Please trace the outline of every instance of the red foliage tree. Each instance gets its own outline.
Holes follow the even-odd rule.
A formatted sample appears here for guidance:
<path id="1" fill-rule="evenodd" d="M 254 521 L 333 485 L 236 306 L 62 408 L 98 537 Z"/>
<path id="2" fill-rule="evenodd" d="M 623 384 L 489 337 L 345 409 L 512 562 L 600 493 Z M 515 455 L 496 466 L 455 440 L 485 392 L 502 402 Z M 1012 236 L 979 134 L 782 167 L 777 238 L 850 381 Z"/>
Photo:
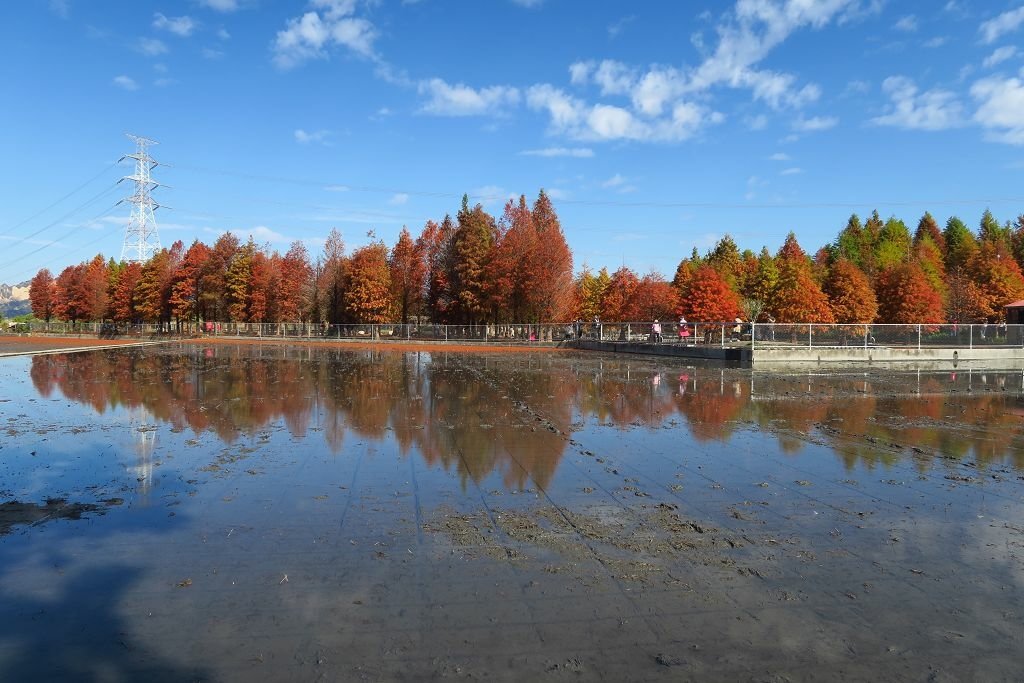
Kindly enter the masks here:
<path id="1" fill-rule="evenodd" d="M 527 320 L 535 322 L 565 320 L 570 315 L 572 300 L 572 277 L 573 259 L 555 210 L 547 194 L 542 189 L 532 208 L 532 224 L 535 235 L 534 247 L 527 255 L 520 278 L 519 288 L 525 291 L 525 299 Z"/>
<path id="2" fill-rule="evenodd" d="M 970 259 L 967 270 L 981 296 L 980 314 L 989 322 L 997 322 L 1005 319 L 1004 306 L 1009 303 L 1024 298 L 1024 277 L 1019 266 L 1010 254 L 1009 249 L 1003 242 L 991 240 L 982 241 L 978 249 Z"/>
<path id="3" fill-rule="evenodd" d="M 639 322 L 643 316 L 634 295 L 639 285 L 639 279 L 633 271 L 625 266 L 623 266 L 612 274 L 607 286 L 602 293 L 601 302 L 601 319 L 610 322 Z"/>
<path id="4" fill-rule="evenodd" d="M 258 250 L 253 254 L 250 276 L 250 304 L 248 322 L 262 323 L 278 321 L 278 300 L 280 276 L 279 274 L 280 258 L 276 253 L 269 257 L 263 252 Z"/>
<path id="5" fill-rule="evenodd" d="M 878 277 L 875 288 L 879 306 L 877 321 L 881 323 L 902 324 L 943 323 L 944 319 L 943 303 L 941 297 L 931 284 L 920 265 L 914 262 L 897 265 L 881 272 Z"/>
<path id="6" fill-rule="evenodd" d="M 420 236 L 417 240 L 417 246 L 424 255 L 425 273 L 425 290 L 423 294 L 427 311 L 433 321 L 440 323 L 450 322 L 454 314 L 454 298 L 452 290 L 452 240 L 455 229 L 450 217 L 446 215 L 440 225 L 432 221 L 427 221 Z"/>
<path id="7" fill-rule="evenodd" d="M 419 316 L 422 309 L 421 303 L 426 267 L 421 246 L 413 241 L 407 228 L 403 226 L 398 239 L 390 254 L 389 261 L 390 279 L 392 290 L 391 295 L 396 307 L 396 312 L 403 324 L 407 324 L 411 316 Z"/>
<path id="8" fill-rule="evenodd" d="M 135 293 L 140 281 L 142 273 L 142 265 L 137 262 L 130 262 L 122 269 L 112 297 L 111 306 L 112 318 L 117 322 L 134 323 L 138 318 L 135 305 Z"/>
<path id="9" fill-rule="evenodd" d="M 309 290 L 313 274 L 308 252 L 304 244 L 300 241 L 294 241 L 280 263 L 280 271 L 278 305 L 280 318 L 282 322 L 289 322 L 304 321 L 308 319 L 307 294 Z"/>
<path id="10" fill-rule="evenodd" d="M 843 256 L 831 266 L 823 287 L 836 322 L 845 324 L 870 323 L 875 320 L 878 310 L 878 302 L 866 275 L 852 262 Z"/>
<path id="11" fill-rule="evenodd" d="M 172 314 L 180 320 L 197 320 L 200 315 L 200 288 L 202 273 L 211 254 L 210 248 L 196 239 L 186 252 L 178 265 L 172 278 L 171 294 L 169 302 Z"/>
<path id="12" fill-rule="evenodd" d="M 789 233 L 776 258 L 778 269 L 778 280 L 769 304 L 769 309 L 778 322 L 791 323 L 833 323 L 834 318 L 827 298 L 812 275 L 812 264 L 798 243 L 793 233 Z"/>
<path id="13" fill-rule="evenodd" d="M 635 307 L 638 311 L 638 320 L 645 321 L 659 320 L 664 321 L 671 319 L 676 313 L 679 307 L 679 297 L 671 283 L 665 280 L 664 276 L 656 272 L 651 272 L 641 278 L 633 295 L 635 302 Z"/>
<path id="14" fill-rule="evenodd" d="M 54 316 L 55 300 L 55 281 L 49 270 L 44 268 L 39 271 L 32 279 L 29 286 L 29 296 L 31 308 L 34 316 L 47 322 Z"/>
<path id="15" fill-rule="evenodd" d="M 739 297 L 715 268 L 705 264 L 697 267 L 686 283 L 679 304 L 680 311 L 692 322 L 709 322 L 732 321 L 740 312 Z"/>

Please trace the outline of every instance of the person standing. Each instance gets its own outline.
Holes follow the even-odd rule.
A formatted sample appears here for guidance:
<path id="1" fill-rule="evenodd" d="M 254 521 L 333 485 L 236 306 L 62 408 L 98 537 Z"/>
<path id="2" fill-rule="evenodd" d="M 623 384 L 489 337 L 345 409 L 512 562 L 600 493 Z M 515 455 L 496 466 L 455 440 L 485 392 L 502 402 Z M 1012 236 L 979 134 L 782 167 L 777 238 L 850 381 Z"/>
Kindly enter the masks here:
<path id="1" fill-rule="evenodd" d="M 690 335 L 690 330 L 689 332 L 687 321 L 684 316 L 680 315 L 678 326 L 678 337 L 680 342 L 684 342 L 687 341 Z"/>
<path id="2" fill-rule="evenodd" d="M 658 319 L 655 319 L 652 326 L 652 341 L 659 344 L 662 340 L 662 327 Z"/>

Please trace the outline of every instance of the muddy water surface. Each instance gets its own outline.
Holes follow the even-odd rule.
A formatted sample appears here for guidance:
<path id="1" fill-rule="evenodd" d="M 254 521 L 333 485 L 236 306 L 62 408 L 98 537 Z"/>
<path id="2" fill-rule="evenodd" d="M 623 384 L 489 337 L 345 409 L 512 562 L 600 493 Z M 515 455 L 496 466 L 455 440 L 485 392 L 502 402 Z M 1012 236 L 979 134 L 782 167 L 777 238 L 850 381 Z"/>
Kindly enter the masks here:
<path id="1" fill-rule="evenodd" d="M 519 680 L 1019 680 L 1024 638 L 1024 394 L 1020 371 L 846 372 L 779 374 L 587 355 L 397 353 L 276 346 L 178 346 L 3 359 L 0 368 L 0 680 L 420 680 L 433 678 Z"/>

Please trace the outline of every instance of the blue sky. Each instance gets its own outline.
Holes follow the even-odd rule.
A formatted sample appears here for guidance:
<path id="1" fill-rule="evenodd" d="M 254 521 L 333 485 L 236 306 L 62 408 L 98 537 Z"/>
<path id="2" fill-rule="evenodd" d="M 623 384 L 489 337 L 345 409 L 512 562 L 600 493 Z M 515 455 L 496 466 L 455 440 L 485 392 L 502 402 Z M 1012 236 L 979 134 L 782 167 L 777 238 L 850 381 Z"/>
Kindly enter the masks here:
<path id="1" fill-rule="evenodd" d="M 1003 221 L 1024 212 L 1024 1 L 776 0 L 637 2 L 546 0 L 204 0 L 118 3 L 77 0 L 5 2 L 0 12 L 0 283 L 26 280 L 43 266 L 55 271 L 100 252 L 119 257 L 128 205 L 112 206 L 129 188 L 113 184 L 132 168 L 112 164 L 133 148 L 126 131 L 157 139 L 155 177 L 168 185 L 154 194 L 171 209 L 157 211 L 162 242 L 212 240 L 227 229 L 284 251 L 293 239 L 306 240 L 314 254 L 332 227 L 340 229 L 350 249 L 366 243 L 369 230 L 392 245 L 403 223 L 416 236 L 426 220 L 456 212 L 463 191 L 499 215 L 505 197 L 546 189 L 552 194 L 577 263 L 667 274 L 696 246 L 702 253 L 727 232 L 744 248 L 776 250 L 791 229 L 809 251 L 833 239 L 851 212 L 896 215 L 913 227 L 926 209 L 942 220 L 955 213 L 973 226 L 987 206 Z"/>

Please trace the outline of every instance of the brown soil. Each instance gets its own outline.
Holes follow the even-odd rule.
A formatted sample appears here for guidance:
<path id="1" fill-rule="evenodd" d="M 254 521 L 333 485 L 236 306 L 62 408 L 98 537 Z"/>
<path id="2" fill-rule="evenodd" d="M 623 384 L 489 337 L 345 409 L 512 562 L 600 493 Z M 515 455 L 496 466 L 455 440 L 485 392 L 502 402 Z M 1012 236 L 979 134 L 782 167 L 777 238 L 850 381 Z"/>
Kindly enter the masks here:
<path id="1" fill-rule="evenodd" d="M 0 336 L 0 354 L 38 353 L 47 351 L 86 347 L 93 348 L 100 348 L 121 346 L 140 343 L 139 339 L 132 338 L 114 339 L 102 339 L 95 337 L 63 337 L 41 336 Z"/>
<path id="2" fill-rule="evenodd" d="M 202 337 L 183 340 L 186 344 L 235 346 L 242 345 L 284 345 L 347 350 L 370 350 L 404 352 L 445 352 L 468 353 L 567 353 L 573 350 L 549 345 L 511 345 L 498 342 L 490 343 L 476 343 L 412 342 L 341 340 L 321 340 L 311 341 L 302 339 L 253 338 Z"/>

